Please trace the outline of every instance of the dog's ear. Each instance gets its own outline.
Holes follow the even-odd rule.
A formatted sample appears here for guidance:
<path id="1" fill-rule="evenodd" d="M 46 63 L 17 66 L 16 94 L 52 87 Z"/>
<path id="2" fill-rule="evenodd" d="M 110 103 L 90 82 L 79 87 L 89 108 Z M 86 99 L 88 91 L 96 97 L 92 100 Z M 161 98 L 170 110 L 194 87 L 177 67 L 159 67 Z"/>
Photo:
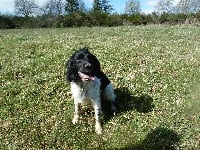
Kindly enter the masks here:
<path id="1" fill-rule="evenodd" d="M 73 57 L 73 56 L 67 61 L 66 66 L 66 77 L 67 81 L 72 82 L 72 81 L 76 81 L 77 80 L 79 76 L 78 75 L 78 70 L 76 66 L 75 65 L 75 61 Z"/>
<path id="2" fill-rule="evenodd" d="M 100 63 L 96 56 L 92 55 L 93 56 L 92 63 L 93 63 L 95 67 L 94 68 L 95 75 L 98 75 L 101 71 Z"/>

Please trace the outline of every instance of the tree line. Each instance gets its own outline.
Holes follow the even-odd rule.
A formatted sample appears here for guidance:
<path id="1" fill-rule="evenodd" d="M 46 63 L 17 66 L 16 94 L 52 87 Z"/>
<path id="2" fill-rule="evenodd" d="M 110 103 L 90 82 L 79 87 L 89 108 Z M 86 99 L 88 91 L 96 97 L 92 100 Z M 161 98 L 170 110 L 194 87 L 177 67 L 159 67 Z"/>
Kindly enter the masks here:
<path id="1" fill-rule="evenodd" d="M 35 0 L 14 0 L 15 6 L 15 15 L 8 15 L 0 14 L 0 28 L 38 28 L 59 27 L 63 27 L 98 26 L 118 26 L 125 25 L 166 24 L 191 24 L 200 25 L 200 0 L 180 0 L 177 4 L 175 0 L 159 0 L 156 6 L 154 11 L 150 14 L 146 14 L 142 13 L 141 9 L 140 0 L 127 0 L 124 13 L 120 14 L 114 13 L 114 9 L 109 0 L 93 0 L 92 8 L 87 8 L 83 0 L 49 0 L 42 6 L 38 6 L 35 2 Z"/>

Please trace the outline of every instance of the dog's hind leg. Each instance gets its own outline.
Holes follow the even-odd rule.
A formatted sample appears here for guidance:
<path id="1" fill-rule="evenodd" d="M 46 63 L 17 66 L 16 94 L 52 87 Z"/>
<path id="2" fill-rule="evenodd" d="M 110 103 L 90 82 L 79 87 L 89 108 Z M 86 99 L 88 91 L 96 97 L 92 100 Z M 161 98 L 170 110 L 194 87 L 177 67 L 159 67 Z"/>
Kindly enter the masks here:
<path id="1" fill-rule="evenodd" d="M 114 92 L 113 86 L 110 82 L 110 84 L 108 84 L 104 92 L 105 92 L 105 95 L 106 99 L 110 101 L 111 106 L 111 110 L 115 116 L 116 110 L 117 112 L 116 105 L 116 96 Z"/>
<path id="2" fill-rule="evenodd" d="M 115 99 L 112 99 L 111 102 L 111 110 L 113 113 L 113 115 L 115 115 L 117 110 L 116 106 L 116 102 Z"/>

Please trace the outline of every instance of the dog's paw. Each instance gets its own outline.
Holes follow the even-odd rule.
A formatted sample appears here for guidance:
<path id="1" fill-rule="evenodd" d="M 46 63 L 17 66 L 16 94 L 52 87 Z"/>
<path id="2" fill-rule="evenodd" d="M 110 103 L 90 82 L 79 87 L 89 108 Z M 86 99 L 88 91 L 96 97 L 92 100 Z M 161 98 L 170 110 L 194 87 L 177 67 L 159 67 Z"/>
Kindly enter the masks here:
<path id="1" fill-rule="evenodd" d="M 72 122 L 74 125 L 78 123 L 78 119 L 79 117 L 78 116 L 74 116 L 73 120 L 72 121 Z"/>
<path id="2" fill-rule="evenodd" d="M 114 116 L 115 116 L 117 112 L 117 109 L 114 105 L 112 108 L 111 106 L 111 111 Z"/>
<path id="3" fill-rule="evenodd" d="M 102 135 L 102 130 L 101 123 L 97 122 L 96 121 L 95 130 L 98 135 Z"/>

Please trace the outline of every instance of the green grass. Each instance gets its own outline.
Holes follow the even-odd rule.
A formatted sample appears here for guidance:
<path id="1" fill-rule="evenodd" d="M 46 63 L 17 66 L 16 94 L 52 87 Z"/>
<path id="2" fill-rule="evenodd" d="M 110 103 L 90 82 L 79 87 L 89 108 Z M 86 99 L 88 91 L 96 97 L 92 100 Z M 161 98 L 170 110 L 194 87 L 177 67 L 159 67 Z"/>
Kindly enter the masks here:
<path id="1" fill-rule="evenodd" d="M 0 76 L 1 80 L 0 97 L 0 149 L 124 149 L 133 149 L 137 150 L 146 149 L 167 149 L 200 149 L 200 104 L 199 100 L 200 56 L 200 28 L 192 26 L 138 26 L 136 27 L 118 27 L 112 28 L 102 27 L 88 28 L 84 27 L 80 28 L 56 29 L 38 29 L 0 30 Z M 102 65 L 102 69 L 109 77 L 113 83 L 116 90 L 118 105 L 118 112 L 116 116 L 108 117 L 104 115 L 103 124 L 103 135 L 99 136 L 95 134 L 93 112 L 82 111 L 81 123 L 75 126 L 71 123 L 74 107 L 71 97 L 69 84 L 65 81 L 65 62 L 73 52 L 84 46 L 88 46 L 93 53 L 98 57 Z"/>

